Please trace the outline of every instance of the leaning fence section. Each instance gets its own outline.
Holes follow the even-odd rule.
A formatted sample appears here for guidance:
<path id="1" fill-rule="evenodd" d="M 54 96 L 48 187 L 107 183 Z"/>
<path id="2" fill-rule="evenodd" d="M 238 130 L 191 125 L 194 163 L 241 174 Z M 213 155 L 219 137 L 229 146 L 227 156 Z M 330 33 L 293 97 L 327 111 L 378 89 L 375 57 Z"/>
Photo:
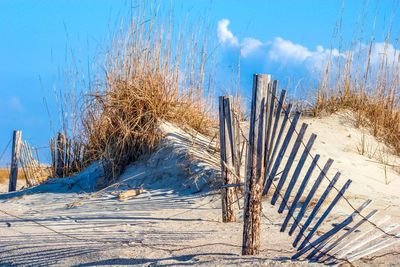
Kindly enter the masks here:
<path id="1" fill-rule="evenodd" d="M 320 163 L 320 154 L 312 155 L 311 150 L 317 137 L 314 133 L 305 138 L 308 126 L 305 122 L 299 125 L 301 112 L 292 110 L 292 105 L 285 101 L 286 91 L 282 89 L 278 95 L 278 82 L 269 75 L 254 74 L 247 156 L 243 216 L 244 220 L 242 254 L 258 254 L 260 243 L 261 200 L 263 195 L 271 205 L 277 206 L 277 212 L 282 215 L 281 232 L 287 232 L 289 236 L 293 236 L 293 245 L 297 250 L 292 259 L 304 258 L 308 260 L 333 265 L 353 261 L 387 247 L 400 240 L 400 225 L 390 223 L 390 216 L 385 216 L 377 221 L 372 221 L 380 211 L 373 210 L 363 215 L 371 203 L 371 199 L 366 201 L 342 221 L 327 224 L 326 220 L 341 199 L 350 203 L 345 194 L 353 180 L 344 180 L 341 187 L 337 186 L 342 177 L 340 172 L 336 172 L 332 179 L 327 174 L 335 160 L 329 159 L 324 163 Z M 223 215 L 227 213 L 233 214 L 233 193 L 228 193 L 241 183 L 233 178 L 240 175 L 235 166 L 241 164 L 235 156 L 239 154 L 235 136 L 239 123 L 232 121 L 232 111 L 226 111 L 233 105 L 227 103 L 232 100 L 230 96 L 220 97 L 221 168 L 223 172 L 222 203 Z M 322 235 L 320 231 L 325 222 L 325 231 Z M 323 186 L 323 180 L 328 184 Z"/>
<path id="2" fill-rule="evenodd" d="M 14 130 L 13 135 L 12 144 L 11 165 L 9 184 L 9 192 L 15 191 L 17 187 L 17 180 L 19 168 L 19 164 L 21 166 L 26 182 L 27 187 L 38 185 L 44 181 L 48 178 L 50 174 L 50 167 L 40 163 L 38 149 L 31 146 L 27 141 L 22 139 L 22 131 Z"/>

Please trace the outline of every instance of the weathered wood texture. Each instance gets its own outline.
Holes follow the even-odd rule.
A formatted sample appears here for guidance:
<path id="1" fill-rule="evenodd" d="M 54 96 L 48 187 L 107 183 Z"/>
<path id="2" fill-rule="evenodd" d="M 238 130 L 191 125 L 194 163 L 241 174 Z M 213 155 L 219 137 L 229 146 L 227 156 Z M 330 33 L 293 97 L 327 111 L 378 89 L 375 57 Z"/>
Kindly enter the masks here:
<path id="1" fill-rule="evenodd" d="M 296 259 L 300 257 L 301 255 L 314 248 L 314 249 L 307 257 L 308 259 L 312 257 L 324 247 L 329 239 L 331 238 L 337 233 L 353 221 L 355 216 L 358 214 L 368 206 L 371 202 L 371 200 L 368 200 L 365 202 L 355 211 L 346 219 L 340 223 L 336 225 L 330 230 L 311 243 L 307 246 L 300 250 L 293 256 L 292 255 L 292 259 Z"/>
<path id="2" fill-rule="evenodd" d="M 236 220 L 234 212 L 234 195 L 236 188 L 234 187 L 228 187 L 224 186 L 240 182 L 237 178 L 241 175 L 239 174 L 240 166 L 240 162 L 238 138 L 238 122 L 234 116 L 233 105 L 231 96 L 220 96 L 219 101 L 220 136 L 221 173 L 222 177 L 223 186 L 221 190 L 222 208 L 222 218 L 223 222 L 233 222 Z"/>
<path id="3" fill-rule="evenodd" d="M 268 193 L 274 189 L 270 204 L 275 205 L 281 197 L 278 213 L 288 211 L 281 228 L 281 232 L 285 231 L 292 218 L 293 222 L 288 232 L 291 236 L 298 227 L 299 230 L 293 243 L 294 247 L 298 246 L 298 251 L 291 259 L 296 259 L 310 252 L 306 258 L 312 261 L 317 261 L 329 264 L 339 264 L 345 261 L 354 260 L 400 241 L 400 232 L 394 232 L 400 226 L 396 224 L 382 229 L 386 232 L 393 232 L 390 236 L 375 228 L 389 220 L 384 218 L 363 232 L 360 226 L 371 219 L 379 211 L 375 210 L 364 217 L 352 227 L 344 231 L 345 227 L 351 224 L 356 216 L 369 205 L 371 201 L 367 201 L 342 222 L 333 225 L 332 229 L 318 237 L 313 237 L 320 227 L 340 200 L 344 198 L 344 194 L 351 184 L 350 178 L 339 190 L 336 185 L 340 177 L 340 171 L 331 179 L 326 175 L 334 161 L 330 158 L 322 169 L 318 164 L 319 155 L 312 156 L 311 149 L 316 139 L 316 134 L 311 134 L 306 145 L 303 140 L 306 135 L 307 124 L 303 123 L 297 131 L 297 124 L 301 115 L 299 111 L 291 111 L 293 105 L 284 103 L 286 91 L 282 90 L 278 100 L 277 95 L 277 81 L 273 81 L 270 75 L 254 75 L 253 86 L 249 136 L 248 142 L 243 143 L 242 150 L 239 154 L 239 159 L 243 153 L 243 148 L 248 145 L 245 158 L 246 176 L 244 202 L 244 222 L 242 250 L 242 255 L 254 255 L 259 253 L 260 245 L 260 234 L 261 196 Z M 228 190 L 242 185 L 235 164 L 229 161 L 239 143 L 232 129 L 234 122 L 229 111 L 220 118 L 221 130 L 221 159 L 224 173 L 223 198 L 223 206 L 229 209 L 228 203 L 233 200 L 233 194 L 229 197 Z M 226 98 L 220 97 L 220 114 L 225 114 L 225 110 L 229 105 L 224 105 Z M 330 182 L 320 195 L 320 186 L 325 178 Z M 328 196 L 333 189 L 337 192 L 333 200 L 329 200 Z M 300 179 L 303 167 L 308 169 L 304 177 Z M 316 167 L 321 171 L 313 178 L 313 172 Z M 307 188 L 308 191 L 305 201 L 300 201 Z M 315 205 L 311 204 L 314 198 L 318 198 Z M 325 202 L 329 206 L 322 212 Z M 300 209 L 295 216 L 295 211 L 300 205 Z M 297 139 L 292 143 L 293 135 Z M 301 221 L 306 217 L 304 225 Z M 296 196 L 291 201 L 292 194 Z M 310 157 L 312 162 L 307 163 Z M 339 236 L 340 231 L 345 233 Z M 228 176 L 233 173 L 235 177 Z M 296 186 L 299 179 L 301 183 Z M 308 184 L 312 184 L 308 190 Z M 373 231 L 377 233 L 371 235 Z"/>
<path id="4" fill-rule="evenodd" d="M 272 80 L 271 75 L 256 74 L 253 78 L 253 86 L 249 136 L 249 147 L 245 190 L 244 203 L 244 224 L 242 250 L 242 255 L 255 255 L 259 253 L 260 247 L 260 230 L 261 208 L 261 200 L 263 189 L 263 180 L 265 168 L 265 137 L 266 111 L 268 87 Z"/>
<path id="5" fill-rule="evenodd" d="M 31 147 L 26 140 L 22 142 L 20 153 L 20 160 L 21 166 L 24 172 L 25 178 L 28 186 L 33 186 L 38 185 L 42 182 L 47 179 L 48 173 L 45 166 L 44 168 L 40 163 L 37 148 L 35 149 L 31 148 Z M 35 152 L 37 153 L 33 153 L 33 149 Z"/>
<path id="6" fill-rule="evenodd" d="M 12 151 L 11 166 L 9 181 L 9 192 L 15 191 L 16 190 L 18 171 L 19 156 L 20 152 L 22 139 L 21 140 L 22 132 L 20 131 L 14 130 L 13 135 Z"/>
<path id="7" fill-rule="evenodd" d="M 56 164 L 56 173 L 58 177 L 63 177 L 64 173 L 65 163 L 66 143 L 66 138 L 65 134 L 59 132 L 57 135 L 57 145 Z"/>

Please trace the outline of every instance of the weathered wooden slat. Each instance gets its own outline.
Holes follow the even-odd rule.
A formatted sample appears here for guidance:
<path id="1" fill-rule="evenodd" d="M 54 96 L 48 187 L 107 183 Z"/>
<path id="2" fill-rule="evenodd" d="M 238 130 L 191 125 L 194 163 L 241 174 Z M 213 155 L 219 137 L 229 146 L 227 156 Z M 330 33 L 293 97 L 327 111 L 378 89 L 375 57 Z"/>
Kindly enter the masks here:
<path id="1" fill-rule="evenodd" d="M 334 235 L 353 221 L 355 216 L 358 214 L 368 206 L 371 202 L 371 200 L 367 200 L 355 211 L 347 218 L 342 222 L 339 224 L 335 226 L 329 231 L 314 241 L 310 243 L 310 244 L 299 251 L 293 256 L 292 255 L 292 259 L 296 259 L 300 257 L 302 255 L 307 252 L 311 249 L 316 247 L 317 251 L 321 249 L 322 246 L 319 246 L 320 244 L 321 243 L 329 238 L 333 237 Z"/>
<path id="2" fill-rule="evenodd" d="M 266 181 L 264 190 L 263 194 L 265 195 L 267 194 L 275 176 L 279 168 L 281 162 L 283 158 L 290 141 L 296 126 L 301 113 L 300 112 L 296 112 L 294 116 L 289 129 L 282 145 L 280 150 L 274 163 L 274 165 L 270 173 L 266 173 L 265 178 Z"/>
<path id="3" fill-rule="evenodd" d="M 28 150 L 28 145 L 26 141 L 22 141 L 21 151 L 23 156 L 25 165 L 25 169 L 27 170 L 27 175 L 26 177 L 28 181 L 28 185 L 32 186 L 35 184 L 34 181 L 35 170 L 34 169 L 31 162 L 32 158 L 31 159 L 29 148 Z"/>
<path id="4" fill-rule="evenodd" d="M 271 138 L 272 124 L 272 120 L 274 116 L 275 105 L 276 99 L 277 81 L 275 80 L 274 79 L 271 92 L 268 92 L 268 99 L 267 114 L 266 119 L 267 117 L 266 130 L 265 153 L 265 166 L 267 167 L 269 163 L 269 158 L 271 154 L 272 151 L 270 151 L 271 143 L 272 142 Z"/>
<path id="5" fill-rule="evenodd" d="M 301 248 L 305 246 L 306 242 L 310 241 L 313 235 L 317 230 L 319 227 L 327 217 L 337 203 L 351 184 L 352 180 L 349 179 L 343 186 L 334 199 L 330 204 L 326 210 L 317 222 L 312 229 L 308 234 L 299 248 L 301 247 Z"/>
<path id="6" fill-rule="evenodd" d="M 232 126 L 232 96 L 220 96 L 219 101 L 219 105 L 220 131 L 220 147 L 221 167 L 222 181 L 224 185 L 234 184 L 235 180 L 234 173 L 235 157 L 234 159 L 236 145 Z M 232 204 L 234 201 L 234 188 L 222 188 L 221 192 L 222 210 L 222 222 L 235 222 L 234 206 Z"/>
<path id="7" fill-rule="evenodd" d="M 398 242 L 400 242 L 400 231 L 398 231 L 393 234 L 389 236 L 390 235 L 387 235 L 381 239 L 378 243 L 376 243 L 369 247 L 359 252 L 349 255 L 346 257 L 349 261 L 353 261 L 370 254 L 382 249 L 383 249 Z"/>
<path id="8" fill-rule="evenodd" d="M 268 159 L 267 170 L 269 173 L 270 163 L 273 158 L 275 153 L 272 153 L 273 147 L 275 141 L 275 137 L 278 126 L 278 125 L 280 118 L 282 107 L 284 103 L 286 95 L 286 90 L 282 90 L 280 96 L 279 101 L 278 99 L 276 110 L 273 128 L 272 127 L 272 132 L 270 140 L 270 143 L 268 151 L 269 151 L 268 155 Z M 290 113 L 291 105 L 288 108 L 289 113 Z M 276 151 L 276 149 L 273 150 Z"/>
<path id="9" fill-rule="evenodd" d="M 66 138 L 65 134 L 59 132 L 57 135 L 57 152 L 56 169 L 56 173 L 58 176 L 59 177 L 63 177 L 64 173 L 65 161 L 66 142 Z"/>
<path id="10" fill-rule="evenodd" d="M 260 247 L 260 241 L 261 203 L 262 197 L 265 166 L 264 164 L 265 140 L 265 115 L 267 87 L 273 77 L 269 75 L 256 74 L 253 79 L 252 106 L 250 119 L 249 140 L 249 147 L 247 173 L 244 198 L 243 224 L 242 255 L 255 255 L 259 253 Z"/>
<path id="11" fill-rule="evenodd" d="M 52 173 L 53 171 L 52 175 L 54 176 L 55 175 L 56 165 L 56 158 L 55 154 L 56 156 L 55 147 L 55 140 L 56 139 L 52 138 L 50 140 L 50 149 L 52 165 Z"/>
<path id="12" fill-rule="evenodd" d="M 15 191 L 16 190 L 18 171 L 18 166 L 21 146 L 22 142 L 21 138 L 22 132 L 20 131 L 14 130 L 13 133 L 12 151 L 11 160 L 11 167 L 9 179 L 9 192 Z"/>
<path id="13" fill-rule="evenodd" d="M 322 195 L 319 199 L 317 203 L 311 213 L 302 227 L 299 232 L 293 243 L 293 247 L 296 247 L 298 242 L 300 241 L 304 233 L 315 217 L 326 198 L 336 183 L 339 178 L 341 174 L 340 172 L 337 172 L 333 179 L 331 181 Z M 302 249 L 306 243 L 308 241 L 304 241 L 298 249 L 298 250 Z"/>
<path id="14" fill-rule="evenodd" d="M 376 230 L 377 229 L 373 226 L 370 226 L 368 229 L 356 235 L 348 242 L 345 243 L 337 246 L 331 251 L 331 254 L 338 254 L 338 258 L 342 258 L 345 255 L 353 251 L 355 250 L 353 250 L 339 254 L 337 253 L 339 252 L 344 250 L 344 249 L 357 242 L 370 233 L 374 230 Z M 391 217 L 387 215 L 386 215 L 377 222 L 375 223 L 376 227 L 379 227 L 385 223 L 390 220 Z"/>
<path id="15" fill-rule="evenodd" d="M 333 252 L 329 252 L 335 247 L 342 241 L 357 229 L 364 223 L 368 220 L 370 219 L 378 213 L 378 210 L 372 210 L 368 215 L 363 218 L 356 224 L 341 236 L 333 242 L 326 248 L 321 251 L 314 259 L 314 261 L 319 261 L 323 256 L 328 255 L 328 252 L 331 256 L 327 260 L 333 256 Z M 314 256 L 310 254 L 309 258 L 310 259 Z"/>
<path id="16" fill-rule="evenodd" d="M 370 236 L 364 240 L 361 241 L 346 250 L 343 250 L 339 255 L 338 253 L 338 258 L 344 258 L 345 256 L 358 249 L 372 241 L 381 237 L 386 233 L 383 232 L 389 232 L 394 230 L 400 227 L 400 225 L 398 224 L 393 224 L 384 228 L 383 231 L 379 231 L 375 234 Z"/>
<path id="17" fill-rule="evenodd" d="M 289 199 L 291 193 L 295 185 L 303 167 L 306 160 L 317 136 L 314 134 L 312 134 L 309 139 L 301 157 L 298 163 L 290 182 L 285 193 L 282 201 L 278 210 L 278 213 L 282 213 Z"/>
<path id="18" fill-rule="evenodd" d="M 333 162 L 333 160 L 329 158 L 323 169 L 320 173 L 309 193 L 301 208 L 289 232 L 289 235 L 292 235 L 297 226 L 300 222 L 304 215 L 307 208 L 309 204 L 320 184 L 322 180 L 325 176 L 331 166 Z"/>
<path id="19" fill-rule="evenodd" d="M 288 213 L 280 230 L 282 232 L 284 232 L 290 219 L 291 219 L 293 215 L 298 202 L 300 199 L 314 170 L 320 156 L 318 153 L 314 158 L 303 180 L 295 197 L 289 209 Z"/>
<path id="20" fill-rule="evenodd" d="M 292 150 L 285 166 L 283 172 L 276 188 L 273 196 L 271 200 L 271 204 L 274 206 L 278 198 L 280 191 L 282 188 L 286 180 L 288 174 L 296 156 L 305 133 L 308 126 L 307 124 L 303 123 L 300 130 L 292 149 Z"/>
<path id="21" fill-rule="evenodd" d="M 40 170 L 38 164 L 38 162 L 33 158 L 33 154 L 30 146 L 25 139 L 25 146 L 28 152 L 28 153 L 30 168 L 32 171 L 31 183 L 34 185 L 36 185 L 40 184 L 39 177 Z"/>
<path id="22" fill-rule="evenodd" d="M 272 153 L 269 158 L 269 162 L 267 167 L 268 173 L 274 161 L 274 159 L 279 147 L 281 139 L 282 139 L 283 133 L 291 112 L 292 104 L 289 104 L 287 109 L 285 110 L 285 114 L 279 131 L 275 142 L 273 145 L 273 149 Z"/>

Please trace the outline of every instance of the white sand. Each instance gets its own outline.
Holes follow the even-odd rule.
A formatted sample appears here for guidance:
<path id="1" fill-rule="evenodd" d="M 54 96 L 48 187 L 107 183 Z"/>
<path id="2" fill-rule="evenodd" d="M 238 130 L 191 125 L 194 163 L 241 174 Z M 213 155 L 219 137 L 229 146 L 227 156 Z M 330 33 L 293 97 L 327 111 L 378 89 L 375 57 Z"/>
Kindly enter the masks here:
<path id="1" fill-rule="evenodd" d="M 238 210 L 238 222 L 226 224 L 220 222 L 221 213 L 219 196 L 213 189 L 218 188 L 219 167 L 219 153 L 212 153 L 215 143 L 208 147 L 210 140 L 198 134 L 190 134 L 170 124 L 163 124 L 163 130 L 166 136 L 160 148 L 150 159 L 141 161 L 128 167 L 121 179 L 143 172 L 144 174 L 121 185 L 96 196 L 71 209 L 66 209 L 67 205 L 93 192 L 100 168 L 94 165 L 76 178 L 54 179 L 44 185 L 10 194 L 0 194 L 0 209 L 26 219 L 32 219 L 58 232 L 51 231 L 30 221 L 25 221 L 0 213 L 0 233 L 1 237 L 0 265 L 47 265 L 70 266 L 115 265 L 184 265 L 223 266 L 227 265 L 306 266 L 318 265 L 302 261 L 290 261 L 295 250 L 290 246 L 294 238 L 278 231 L 285 215 L 278 215 L 275 207 L 265 201 L 261 235 L 262 249 L 260 255 L 252 257 L 241 257 L 242 221 L 241 212 Z M 349 114 L 343 113 L 323 118 L 303 118 L 309 125 L 307 137 L 313 132 L 319 135 L 312 153 L 321 153 L 320 166 L 324 164 L 328 157 L 335 159 L 330 178 L 337 169 L 343 173 L 338 188 L 349 178 L 354 181 L 346 194 L 355 207 L 369 197 L 374 200 L 367 212 L 375 208 L 383 210 L 377 218 L 390 213 L 393 222 L 398 222 L 400 217 L 399 200 L 400 175 L 388 167 L 386 171 L 389 183 L 385 185 L 384 165 L 372 162 L 368 157 L 359 155 L 356 147 L 363 132 L 355 128 Z M 342 200 L 321 229 L 326 229 L 350 213 L 351 208 Z M 395 255 L 387 255 L 373 260 L 364 259 L 355 263 L 357 265 L 400 264 L 400 257 Z M 136 187 L 142 184 L 145 192 L 134 198 L 123 201 L 118 200 L 117 194 Z M 374 254 L 380 255 L 400 249 L 398 245 Z M 372 137 L 368 137 L 372 146 L 379 144 Z M 393 163 L 399 162 L 397 157 L 391 157 Z M 331 192 L 331 200 L 336 192 Z"/>

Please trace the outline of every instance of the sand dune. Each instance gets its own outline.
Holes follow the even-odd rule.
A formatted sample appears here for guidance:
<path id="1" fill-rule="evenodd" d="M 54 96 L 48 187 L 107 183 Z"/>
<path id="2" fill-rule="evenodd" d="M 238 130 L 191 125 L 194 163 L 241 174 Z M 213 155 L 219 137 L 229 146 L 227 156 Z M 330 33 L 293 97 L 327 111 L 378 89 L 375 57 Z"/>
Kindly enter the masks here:
<path id="1" fill-rule="evenodd" d="M 271 206 L 268 201 L 264 202 L 261 234 L 262 250 L 259 256 L 241 256 L 242 223 L 241 210 L 237 210 L 238 222 L 225 224 L 221 222 L 219 187 L 220 163 L 219 154 L 215 152 L 215 141 L 200 134 L 184 130 L 165 122 L 161 127 L 165 137 L 157 151 L 150 157 L 130 165 L 122 176 L 121 180 L 143 173 L 137 177 L 91 198 L 70 209 L 66 206 L 96 191 L 95 185 L 101 177 L 101 166 L 95 164 L 75 177 L 60 179 L 50 179 L 46 184 L 8 194 L 0 194 L 1 210 L 6 212 L 0 213 L 0 233 L 2 237 L 0 253 L 0 265 L 44 265 L 67 266 L 118 265 L 181 265 L 224 266 L 228 265 L 307 266 L 319 265 L 303 261 L 290 261 L 295 251 L 291 245 L 293 238 L 278 231 L 285 215 L 278 215 L 275 207 Z M 312 152 L 321 154 L 321 165 L 330 157 L 336 161 L 328 175 L 333 176 L 335 171 L 340 170 L 343 177 L 340 181 L 339 188 L 348 178 L 354 180 L 345 196 L 356 206 L 368 198 L 374 199 L 370 209 L 380 209 L 381 213 L 377 219 L 387 214 L 392 216 L 391 222 L 399 222 L 400 216 L 400 175 L 392 168 L 387 166 L 385 179 L 385 164 L 379 163 L 380 155 L 372 153 L 378 147 L 385 147 L 361 129 L 357 129 L 350 113 L 344 112 L 321 118 L 304 117 L 301 121 L 309 124 L 306 139 L 312 133 L 319 135 Z M 350 213 L 353 209 L 342 200 L 329 217 L 324 229 Z M 373 260 L 363 259 L 354 264 L 359 265 L 400 264 L 400 257 L 390 254 Z M 118 200 L 119 193 L 143 186 L 144 191 L 137 196 L 124 200 Z M 357 148 L 363 135 L 367 137 L 370 152 L 360 155 Z M 397 165 L 400 159 L 385 151 L 390 164 Z M 396 245 L 375 254 L 380 255 L 399 250 L 400 246 Z M 8 185 L 2 185 L 1 190 L 6 191 Z"/>

